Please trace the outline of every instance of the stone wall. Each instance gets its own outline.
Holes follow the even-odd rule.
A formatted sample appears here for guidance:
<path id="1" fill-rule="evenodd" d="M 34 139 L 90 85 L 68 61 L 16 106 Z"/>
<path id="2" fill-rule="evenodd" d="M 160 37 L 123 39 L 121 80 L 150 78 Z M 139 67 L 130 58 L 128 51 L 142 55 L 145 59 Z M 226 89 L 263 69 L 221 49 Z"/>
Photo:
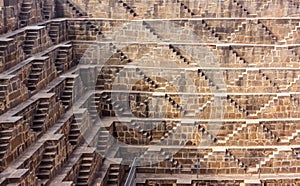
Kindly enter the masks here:
<path id="1" fill-rule="evenodd" d="M 51 19 L 55 17 L 55 13 L 54 8 L 55 6 L 54 1 L 42 0 L 28 1 L 15 0 L 11 1 L 4 1 L 4 4 L 1 5 L 1 23 L 5 23 L 1 26 L 1 31 L 0 33 L 4 33 L 16 30 L 19 28 L 35 24 L 42 21 Z"/>

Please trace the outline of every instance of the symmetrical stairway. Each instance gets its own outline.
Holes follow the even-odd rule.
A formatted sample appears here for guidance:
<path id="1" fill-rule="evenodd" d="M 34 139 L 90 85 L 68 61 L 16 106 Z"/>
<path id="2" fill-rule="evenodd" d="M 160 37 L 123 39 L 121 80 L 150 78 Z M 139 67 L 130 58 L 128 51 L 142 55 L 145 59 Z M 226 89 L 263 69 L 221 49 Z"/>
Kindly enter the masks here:
<path id="1" fill-rule="evenodd" d="M 19 15 L 20 25 L 20 27 L 24 27 L 29 25 L 31 23 L 29 22 L 32 15 L 31 14 L 33 2 L 29 0 L 24 0 L 22 4 L 21 5 L 21 11 Z"/>
<path id="2" fill-rule="evenodd" d="M 46 128 L 45 124 L 45 120 L 48 115 L 48 112 L 50 103 L 45 99 L 40 99 L 40 103 L 39 101 L 36 112 L 33 117 L 33 121 L 31 127 L 32 130 L 36 132 L 41 132 L 45 130 Z"/>
<path id="3" fill-rule="evenodd" d="M 37 87 L 36 87 L 39 81 L 41 80 L 42 76 L 43 69 L 44 65 L 44 62 L 42 61 L 36 60 L 32 62 L 31 71 L 28 78 L 27 82 L 27 86 L 30 91 L 35 91 Z"/>

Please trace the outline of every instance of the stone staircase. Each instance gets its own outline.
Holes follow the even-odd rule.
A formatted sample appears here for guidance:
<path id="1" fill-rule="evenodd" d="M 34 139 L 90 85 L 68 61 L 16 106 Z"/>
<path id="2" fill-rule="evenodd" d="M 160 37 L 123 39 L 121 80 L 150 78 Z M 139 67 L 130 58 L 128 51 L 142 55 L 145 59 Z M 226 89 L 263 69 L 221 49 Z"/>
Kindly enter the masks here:
<path id="1" fill-rule="evenodd" d="M 33 50 L 35 46 L 35 44 L 38 38 L 38 34 L 39 34 L 37 30 L 27 30 L 27 31 L 23 45 L 23 50 L 27 58 L 28 57 L 35 53 L 34 52 Z"/>
<path id="2" fill-rule="evenodd" d="M 243 123 L 242 125 L 235 130 L 230 134 L 225 137 L 224 141 L 219 140 L 219 143 L 225 143 L 235 135 L 237 134 L 245 128 L 247 127 L 247 123 Z"/>
<path id="3" fill-rule="evenodd" d="M 232 96 L 227 95 L 227 99 L 231 105 L 232 105 L 237 109 L 245 114 L 245 116 L 248 116 L 249 114 L 249 112 L 244 108 L 237 103 L 239 102 L 237 102 L 232 98 L 230 97 Z"/>
<path id="4" fill-rule="evenodd" d="M 208 24 L 205 20 L 202 20 L 201 23 L 202 27 L 206 30 L 210 32 L 213 37 L 217 39 L 217 41 L 220 41 L 221 40 L 221 36 L 217 34 L 214 28 L 209 25 Z"/>
<path id="5" fill-rule="evenodd" d="M 269 0 L 267 1 L 260 6 L 256 13 L 258 15 L 262 16 L 262 14 L 261 13 L 266 9 L 269 7 L 270 7 L 270 5 L 274 4 L 273 0 Z"/>
<path id="6" fill-rule="evenodd" d="M 1 130 L 0 133 L 0 161 L 2 161 L 6 153 L 9 148 L 10 144 L 10 140 L 12 139 L 13 131 L 14 130 Z"/>
<path id="7" fill-rule="evenodd" d="M 67 77 L 65 81 L 65 87 L 63 92 L 60 98 L 65 109 L 66 110 L 68 110 L 72 105 L 73 99 L 72 101 L 73 96 L 73 92 L 74 84 L 75 81 L 73 77 Z"/>
<path id="8" fill-rule="evenodd" d="M 187 5 L 182 2 L 180 2 L 180 0 L 175 1 L 178 3 L 180 3 L 180 5 L 186 12 L 192 16 L 195 16 L 196 15 Z"/>
<path id="9" fill-rule="evenodd" d="M 42 185 L 46 185 L 49 180 L 52 176 L 53 174 L 53 170 L 55 167 L 55 159 L 57 155 L 58 151 L 58 146 L 50 143 L 48 145 L 47 141 L 46 143 L 45 149 L 43 153 L 42 159 L 38 167 L 37 175 L 37 178 L 41 180 Z"/>
<path id="10" fill-rule="evenodd" d="M 33 120 L 32 122 L 31 129 L 36 132 L 42 132 L 46 130 L 45 121 L 46 117 L 48 117 L 49 105 L 50 105 L 47 99 L 40 99 L 39 103 L 38 104 L 36 112 L 33 116 Z"/>
<path id="11" fill-rule="evenodd" d="M 52 18 L 52 14 L 53 10 L 52 10 L 54 5 L 49 2 L 50 1 L 45 1 L 42 9 L 42 15 L 44 20 L 50 20 Z"/>
<path id="12" fill-rule="evenodd" d="M 101 97 L 95 94 L 93 94 L 90 98 L 89 102 L 88 111 L 90 115 L 91 121 L 94 122 L 99 118 L 98 109 Z"/>
<path id="13" fill-rule="evenodd" d="M 242 32 L 240 31 L 245 30 L 248 23 L 248 21 L 242 21 L 240 25 L 238 25 L 238 26 L 234 31 L 234 32 L 230 34 L 231 35 L 227 37 L 228 41 L 230 41 L 234 39 L 236 34 L 237 33 Z"/>
<path id="14" fill-rule="evenodd" d="M 101 127 L 99 131 L 97 145 L 97 152 L 98 152 L 103 156 L 105 156 L 107 151 L 108 143 L 109 135 L 110 135 L 108 130 L 106 128 L 102 127 Z"/>
<path id="15" fill-rule="evenodd" d="M 237 53 L 237 51 L 235 51 L 230 45 L 229 50 L 231 55 L 232 54 L 236 59 L 237 57 L 237 61 L 241 63 L 246 65 L 249 64 L 248 62 Z"/>
<path id="16" fill-rule="evenodd" d="M 150 132 L 146 130 L 145 130 L 138 124 L 134 121 L 131 121 L 130 125 L 132 126 L 130 127 L 136 131 L 138 131 L 141 135 L 142 133 L 143 138 L 147 138 L 147 139 L 149 143 L 152 139 L 152 136 Z"/>
<path id="17" fill-rule="evenodd" d="M 300 130 L 298 129 L 293 133 L 291 134 L 293 135 L 288 136 L 287 139 L 283 140 L 281 138 L 280 142 L 284 143 L 288 143 L 292 140 L 298 136 L 299 136 Z"/>
<path id="18" fill-rule="evenodd" d="M 237 157 L 234 155 L 232 153 L 229 149 L 226 149 L 225 152 L 227 157 L 232 158 L 238 165 L 238 166 L 242 168 L 246 171 L 248 168 L 248 166 Z"/>
<path id="19" fill-rule="evenodd" d="M 136 12 L 135 12 L 133 8 L 132 8 L 125 2 L 121 0 L 116 1 L 121 5 L 134 17 L 138 16 Z"/>
<path id="20" fill-rule="evenodd" d="M 70 0 L 66 0 L 65 3 L 66 1 L 66 6 L 68 7 L 72 17 L 79 17 L 86 16 L 86 13 L 77 6 Z"/>
<path id="21" fill-rule="evenodd" d="M 256 165 L 257 170 L 258 168 L 263 166 L 264 165 L 269 161 L 274 158 L 278 155 L 279 155 L 281 151 L 291 151 L 291 147 L 283 146 L 279 147 L 278 146 L 276 151 L 272 151 L 274 152 L 267 157 L 263 159 L 265 160 L 261 161 L 260 162 L 260 166 L 259 163 Z"/>
<path id="22" fill-rule="evenodd" d="M 27 80 L 27 84 L 28 90 L 33 91 L 35 91 L 37 87 L 38 82 L 42 79 L 42 75 L 44 66 L 44 61 L 36 60 L 34 60 L 31 65 L 31 70 L 29 74 L 29 76 Z"/>
<path id="23" fill-rule="evenodd" d="M 273 97 L 273 98 L 269 100 L 267 104 L 266 104 L 257 111 L 256 110 L 256 114 L 253 115 L 253 114 L 249 116 L 254 116 L 255 115 L 256 116 L 260 114 L 264 111 L 269 107 L 270 107 L 270 106 L 275 104 L 276 101 L 277 103 L 279 96 L 279 94 L 277 94 L 277 95 Z"/>
<path id="24" fill-rule="evenodd" d="M 59 48 L 57 54 L 56 58 L 54 64 L 55 62 L 55 65 L 57 72 L 58 75 L 63 73 L 68 67 L 68 62 L 69 62 L 68 60 L 69 50 L 65 48 L 61 47 L 63 48 Z"/>
<path id="25" fill-rule="evenodd" d="M 30 23 L 30 18 L 32 17 L 31 12 L 33 7 L 31 6 L 33 6 L 33 2 L 29 0 L 24 0 L 21 4 L 21 11 L 19 15 L 19 21 L 20 21 L 19 23 L 20 27 L 24 27 L 29 25 Z"/>
<path id="26" fill-rule="evenodd" d="M 0 82 L 0 102 L 4 102 L 3 103 L 6 101 L 6 97 L 8 88 L 8 85 L 6 84 L 2 84 L 1 79 Z"/>
<path id="27" fill-rule="evenodd" d="M 292 3 L 292 6 L 296 7 L 298 10 L 300 7 L 299 1 L 295 0 L 290 0 L 288 1 L 291 5 Z"/>
<path id="28" fill-rule="evenodd" d="M 242 10 L 244 16 L 249 17 L 255 17 L 258 15 L 256 14 L 251 14 L 241 3 L 236 0 L 232 0 L 232 2 L 234 5 Z"/>
<path id="29" fill-rule="evenodd" d="M 243 71 L 245 72 L 241 72 L 243 73 L 237 76 L 239 77 L 237 79 L 233 79 L 235 80 L 229 83 L 232 85 L 237 85 L 241 84 L 241 81 L 245 79 L 247 76 L 247 70 Z"/>
<path id="30" fill-rule="evenodd" d="M 176 102 L 170 95 L 166 94 L 165 93 L 165 98 L 173 107 L 177 109 L 181 112 L 184 112 L 184 109 L 180 104 L 176 103 Z"/>
<path id="31" fill-rule="evenodd" d="M 74 116 L 75 114 L 75 116 L 72 122 L 71 121 L 70 129 L 68 137 L 68 140 L 72 146 L 76 146 L 75 147 L 79 145 L 81 141 L 82 137 L 81 131 L 80 128 L 81 130 L 82 120 L 82 114 L 75 113 Z"/>
<path id="32" fill-rule="evenodd" d="M 119 179 L 120 165 L 118 164 L 111 164 L 108 171 L 108 177 L 107 184 L 105 185 L 110 186 L 118 186 L 119 184 Z"/>
<path id="33" fill-rule="evenodd" d="M 161 137 L 160 141 L 162 142 L 167 139 L 171 137 L 172 135 L 176 133 L 177 129 L 179 129 L 181 127 L 181 123 L 179 123 L 175 126 L 174 126 L 168 130 L 166 131 L 165 132 L 163 136 Z"/>
<path id="34" fill-rule="evenodd" d="M 142 22 L 142 23 L 147 30 L 148 28 L 148 31 L 152 33 L 158 40 L 163 40 L 163 38 L 158 34 L 157 33 L 150 25 L 150 24 L 145 21 Z"/>
<path id="35" fill-rule="evenodd" d="M 296 84 L 297 84 L 297 83 L 300 79 L 300 75 L 297 75 L 296 79 L 295 77 L 293 81 L 288 83 L 288 85 L 284 88 L 280 89 L 280 91 L 288 91 L 290 87 L 291 87 Z"/>
<path id="36" fill-rule="evenodd" d="M 257 24 L 257 25 L 261 27 L 261 29 L 262 27 L 264 31 L 269 35 L 271 39 L 274 43 L 277 42 L 277 37 L 273 34 L 271 30 L 260 21 L 258 19 Z"/>
<path id="37" fill-rule="evenodd" d="M 146 82 L 154 88 L 158 88 L 159 86 L 160 85 L 149 77 L 147 77 L 143 71 L 140 70 L 142 69 L 136 68 L 136 73 L 137 73 L 142 76 L 144 77 L 144 81 Z"/>
<path id="38" fill-rule="evenodd" d="M 218 142 L 218 139 L 212 134 L 203 126 L 197 122 L 194 122 L 196 127 L 197 127 L 198 131 L 202 133 L 204 135 L 210 140 L 215 143 Z"/>
<path id="39" fill-rule="evenodd" d="M 160 151 L 160 155 L 163 156 L 164 156 L 164 161 L 168 161 L 171 165 L 173 167 L 180 168 L 183 166 L 179 163 L 180 162 L 176 160 L 172 155 L 172 154 L 169 153 L 162 149 Z"/>
<path id="40" fill-rule="evenodd" d="M 109 46 L 110 50 L 108 51 L 112 51 L 115 55 L 119 56 L 119 58 L 123 64 L 126 64 L 131 62 L 134 60 L 132 60 L 125 54 L 119 49 L 118 49 L 116 45 L 112 43 L 110 43 Z"/>
<path id="41" fill-rule="evenodd" d="M 105 38 L 102 31 L 101 30 L 97 25 L 88 20 L 84 20 L 84 22 L 88 30 L 92 31 L 93 34 L 102 37 L 100 38 Z"/>
<path id="42" fill-rule="evenodd" d="M 62 23 L 57 22 L 53 22 L 50 24 L 50 28 L 48 34 L 51 39 L 53 43 L 54 44 L 58 44 L 59 42 L 59 36 L 60 24 Z"/>
<path id="43" fill-rule="evenodd" d="M 171 44 L 169 46 L 170 51 L 171 49 L 172 51 L 177 57 L 178 58 L 184 63 L 188 65 L 194 66 L 198 66 L 196 65 L 198 64 L 190 62 L 187 58 L 183 56 L 183 55 L 178 48 Z"/>
<path id="44" fill-rule="evenodd" d="M 1 43 L 0 41 L 0 72 L 4 71 L 5 67 L 5 60 L 7 48 L 7 45 L 5 43 Z"/>
<path id="45" fill-rule="evenodd" d="M 271 131 L 270 127 L 269 127 L 266 125 L 259 123 L 262 127 L 264 132 L 267 132 L 268 135 L 277 142 L 280 142 L 281 140 L 275 133 Z M 294 135 L 293 133 L 292 135 Z"/>
<path id="46" fill-rule="evenodd" d="M 76 185 L 80 186 L 81 185 L 89 185 L 90 181 L 90 173 L 91 175 L 93 165 L 92 165 L 94 162 L 94 158 L 93 154 L 83 154 L 82 157 L 78 174 L 77 179 Z"/>

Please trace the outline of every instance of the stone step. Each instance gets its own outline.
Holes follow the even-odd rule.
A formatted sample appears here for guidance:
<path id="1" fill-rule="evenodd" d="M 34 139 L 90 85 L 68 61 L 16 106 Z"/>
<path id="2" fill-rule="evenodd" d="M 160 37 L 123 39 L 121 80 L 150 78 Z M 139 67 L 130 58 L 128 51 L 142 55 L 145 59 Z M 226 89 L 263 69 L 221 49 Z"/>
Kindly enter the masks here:
<path id="1" fill-rule="evenodd" d="M 1 143 L 0 146 L 0 152 L 6 152 L 7 149 L 9 145 L 9 143 Z"/>
<path id="2" fill-rule="evenodd" d="M 46 165 L 45 165 L 41 163 L 42 165 L 39 166 L 39 170 L 51 170 L 53 167 L 53 165 L 48 165 L 50 164 Z"/>
<path id="3" fill-rule="evenodd" d="M 42 170 L 44 171 L 40 171 L 37 173 L 37 177 L 40 179 L 49 179 L 50 177 L 50 171 L 48 170 Z"/>
<path id="4" fill-rule="evenodd" d="M 10 141 L 12 137 L 10 136 L 0 136 L 0 144 L 10 143 L 8 142 Z"/>

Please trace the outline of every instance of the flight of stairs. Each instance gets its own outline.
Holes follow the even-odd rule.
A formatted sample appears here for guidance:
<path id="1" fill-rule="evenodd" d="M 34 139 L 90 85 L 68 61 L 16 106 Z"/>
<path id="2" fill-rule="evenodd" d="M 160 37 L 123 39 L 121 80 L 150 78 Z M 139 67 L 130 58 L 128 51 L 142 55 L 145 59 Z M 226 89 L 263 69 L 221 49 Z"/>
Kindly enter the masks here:
<path id="1" fill-rule="evenodd" d="M 108 172 L 108 177 L 107 184 L 105 185 L 110 186 L 118 186 L 119 178 L 120 165 L 118 164 L 111 164 L 109 169 Z"/>
<path id="2" fill-rule="evenodd" d="M 126 3 L 121 0 L 116 1 L 123 6 L 130 14 L 134 17 L 138 16 L 136 12 L 135 12 L 133 8 L 132 8 Z"/>
<path id="3" fill-rule="evenodd" d="M 45 62 L 36 60 L 32 62 L 31 71 L 29 74 L 29 76 L 27 82 L 27 86 L 30 91 L 35 91 L 37 87 L 36 88 L 37 83 L 41 80 L 42 76 L 43 69 L 44 65 L 44 63 Z"/>
<path id="4" fill-rule="evenodd" d="M 39 165 L 38 170 L 37 177 L 41 180 L 42 184 L 43 185 L 47 184 L 47 183 L 51 177 L 52 173 L 52 169 L 55 168 L 55 158 L 57 154 L 57 146 L 52 144 L 48 144 L 46 143 L 45 151 L 44 151 L 42 159 Z"/>
<path id="5" fill-rule="evenodd" d="M 65 71 L 65 65 L 68 64 L 68 55 L 69 51 L 68 50 L 63 48 L 59 48 L 58 52 L 57 53 L 56 59 L 54 63 L 55 63 L 56 71 L 57 69 L 57 74 L 59 75 Z"/>
<path id="6" fill-rule="evenodd" d="M 32 130 L 36 132 L 40 132 L 44 131 L 46 127 L 45 124 L 45 120 L 48 114 L 49 106 L 50 105 L 48 101 L 43 99 L 40 99 L 40 101 L 38 105 L 36 113 L 33 116 L 33 121 L 31 127 Z"/>
<path id="7" fill-rule="evenodd" d="M 101 127 L 99 132 L 97 144 L 97 152 L 101 154 L 103 156 L 105 156 L 107 149 L 107 145 L 109 137 L 109 131 L 103 127 Z"/>
<path id="8" fill-rule="evenodd" d="M 99 98 L 101 97 L 95 94 L 93 94 L 93 95 L 90 99 L 89 104 L 88 111 L 90 115 L 91 120 L 92 122 L 96 121 L 99 117 L 98 110 L 99 103 L 101 98 Z"/>
<path id="9" fill-rule="evenodd" d="M 5 84 L 1 84 L 1 81 L 0 83 L 0 102 L 5 102 L 6 98 L 7 91 L 8 89 L 8 85 Z"/>
<path id="10" fill-rule="evenodd" d="M 2 64 L 0 67 L 0 72 L 2 69 L 3 71 L 5 67 L 4 66 L 5 62 L 5 58 L 6 54 L 7 46 L 6 44 L 0 42 L 0 64 Z"/>
<path id="11" fill-rule="evenodd" d="M 31 56 L 33 53 L 33 49 L 35 45 L 35 43 L 38 37 L 38 31 L 34 30 L 27 30 L 27 31 L 24 43 L 23 44 L 23 50 L 26 56 L 27 57 Z"/>
<path id="12" fill-rule="evenodd" d="M 86 13 L 77 6 L 75 4 L 74 5 L 72 1 L 68 0 L 66 0 L 66 4 L 69 8 L 69 11 L 70 9 L 73 17 L 77 17 L 86 16 Z"/>
<path id="13" fill-rule="evenodd" d="M 77 146 L 79 145 L 81 140 L 80 138 L 82 137 L 80 129 L 82 122 L 82 114 L 76 114 L 75 117 L 72 122 L 70 126 L 70 131 L 69 133 L 68 140 L 71 144 L 71 145 L 76 147 Z"/>
<path id="14" fill-rule="evenodd" d="M 33 2 L 29 0 L 25 0 L 21 5 L 21 11 L 19 15 L 19 21 L 20 27 L 24 27 L 29 25 L 30 24 L 29 22 L 30 16 L 31 18 L 31 13 Z"/>
<path id="15" fill-rule="evenodd" d="M 50 25 L 50 29 L 48 34 L 54 44 L 58 44 L 59 43 L 58 39 L 59 35 L 59 31 L 60 23 L 58 22 L 52 22 Z"/>
<path id="16" fill-rule="evenodd" d="M 46 20 L 50 20 L 52 17 L 51 13 L 52 11 L 53 5 L 51 4 L 47 1 L 46 0 L 43 6 L 42 11 L 43 19 Z"/>
<path id="17" fill-rule="evenodd" d="M 73 90 L 74 86 L 74 78 L 70 77 L 67 77 L 66 80 L 66 82 L 64 90 L 60 98 L 65 109 L 65 110 L 69 109 L 72 105 Z"/>
<path id="18" fill-rule="evenodd" d="M 3 159 L 5 155 L 7 150 L 8 150 L 9 144 L 12 137 L 12 134 L 13 130 L 1 130 L 0 133 L 0 161 L 2 161 L 2 159 Z"/>
<path id="19" fill-rule="evenodd" d="M 88 185 L 92 167 L 92 165 L 94 162 L 94 158 L 88 154 L 83 154 L 77 178 L 77 182 L 76 185 L 81 186 L 79 185 L 84 185 L 84 186 Z"/>

